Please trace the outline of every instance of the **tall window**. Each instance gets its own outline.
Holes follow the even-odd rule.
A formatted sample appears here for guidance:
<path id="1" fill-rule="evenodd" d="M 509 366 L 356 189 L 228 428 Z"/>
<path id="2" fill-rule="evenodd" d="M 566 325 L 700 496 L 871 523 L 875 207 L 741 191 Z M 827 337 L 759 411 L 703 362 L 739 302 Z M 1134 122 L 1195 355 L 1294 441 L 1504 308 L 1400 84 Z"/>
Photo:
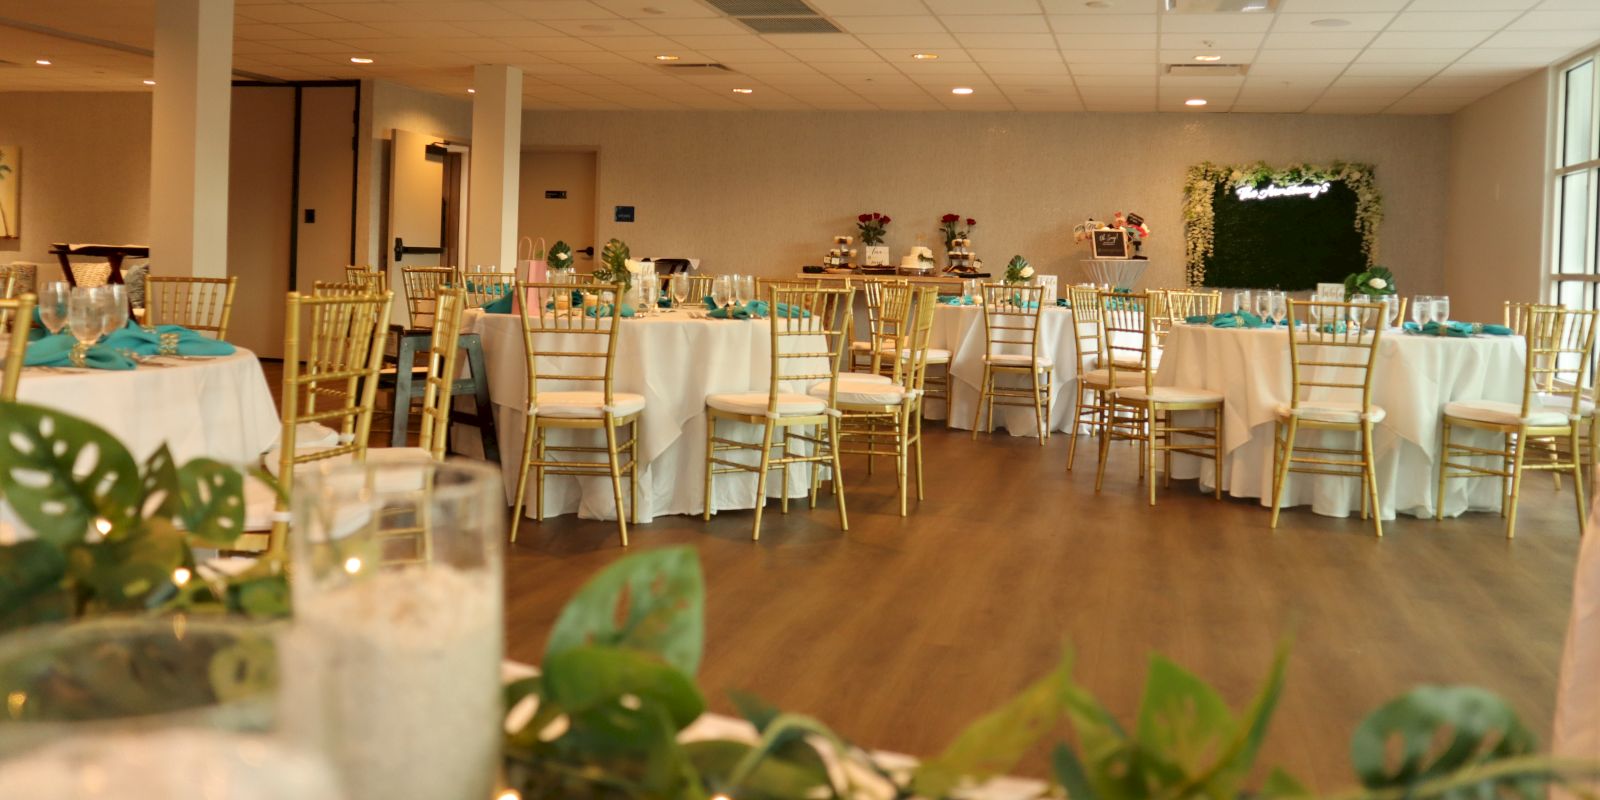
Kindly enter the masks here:
<path id="1" fill-rule="evenodd" d="M 1596 115 L 1600 108 L 1600 82 L 1597 78 L 1597 53 L 1590 52 L 1558 70 L 1555 164 L 1553 173 L 1554 215 L 1552 274 L 1553 299 L 1563 305 L 1578 308 L 1600 308 L 1600 265 L 1597 261 L 1597 226 L 1600 222 L 1600 208 L 1597 198 L 1600 187 L 1600 128 Z"/>

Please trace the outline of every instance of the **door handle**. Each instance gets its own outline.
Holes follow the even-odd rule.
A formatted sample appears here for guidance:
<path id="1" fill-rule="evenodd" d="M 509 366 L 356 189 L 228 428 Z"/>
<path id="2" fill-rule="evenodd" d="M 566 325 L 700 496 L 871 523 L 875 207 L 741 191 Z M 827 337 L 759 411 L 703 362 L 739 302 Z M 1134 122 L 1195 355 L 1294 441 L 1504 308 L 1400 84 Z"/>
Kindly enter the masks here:
<path id="1" fill-rule="evenodd" d="M 405 245 L 401 237 L 395 237 L 394 244 L 394 260 L 398 262 L 404 258 L 406 254 L 443 254 L 443 247 L 433 247 L 411 246 Z"/>
<path id="2" fill-rule="evenodd" d="M 584 254 L 589 258 L 593 258 L 595 254 L 595 248 L 592 246 L 591 246 L 575 251 Z"/>

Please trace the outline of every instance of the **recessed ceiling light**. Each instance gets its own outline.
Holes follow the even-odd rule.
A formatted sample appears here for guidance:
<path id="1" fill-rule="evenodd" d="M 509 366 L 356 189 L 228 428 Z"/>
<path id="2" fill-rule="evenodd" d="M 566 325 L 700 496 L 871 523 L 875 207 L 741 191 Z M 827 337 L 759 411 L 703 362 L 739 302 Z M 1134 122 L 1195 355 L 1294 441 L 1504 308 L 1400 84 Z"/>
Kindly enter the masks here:
<path id="1" fill-rule="evenodd" d="M 141 82 L 147 86 L 152 86 L 156 85 L 156 81 L 152 79 L 146 79 Z"/>
<path id="2" fill-rule="evenodd" d="M 48 59 L 40 59 L 36 59 L 34 63 L 41 66 L 48 66 L 53 63 Z"/>
<path id="3" fill-rule="evenodd" d="M 468 90 L 467 88 L 467 93 L 471 94 L 475 94 L 476 91 L 475 88 L 469 88 Z"/>
<path id="4" fill-rule="evenodd" d="M 1192 98 L 1185 101 L 1185 106 L 1198 107 L 1207 105 L 1208 101 L 1202 98 Z"/>
<path id="5" fill-rule="evenodd" d="M 938 54 L 930 53 L 914 53 L 911 57 L 915 60 L 921 60 L 925 61 L 930 60 L 936 60 L 940 57 Z"/>
<path id="6" fill-rule="evenodd" d="M 374 63 L 374 59 L 367 57 L 350 57 L 350 62 L 357 64 L 369 64 Z"/>
<path id="7" fill-rule="evenodd" d="M 1198 62 L 1216 62 L 1220 61 L 1222 57 L 1219 55 L 1210 54 L 1212 55 L 1198 55 L 1194 57 L 1194 60 Z"/>
<path id="8" fill-rule="evenodd" d="M 970 95 L 974 93 L 973 89 L 969 87 L 956 87 L 951 90 L 951 94 L 960 95 Z"/>
<path id="9" fill-rule="evenodd" d="M 754 90 L 749 88 L 736 88 L 731 91 L 738 94 L 744 94 L 746 95 L 753 94 Z"/>
<path id="10" fill-rule="evenodd" d="M 1244 12 L 1257 12 L 1267 10 L 1268 6 L 1267 0 L 1249 0 L 1240 10 Z"/>
<path id="11" fill-rule="evenodd" d="M 1309 24 L 1313 26 L 1333 28 L 1349 26 L 1351 24 L 1349 20 L 1338 18 L 1323 18 L 1321 19 L 1312 20 Z"/>
<path id="12" fill-rule="evenodd" d="M 680 57 L 676 55 L 664 54 L 654 56 L 656 61 L 668 62 L 680 60 Z"/>

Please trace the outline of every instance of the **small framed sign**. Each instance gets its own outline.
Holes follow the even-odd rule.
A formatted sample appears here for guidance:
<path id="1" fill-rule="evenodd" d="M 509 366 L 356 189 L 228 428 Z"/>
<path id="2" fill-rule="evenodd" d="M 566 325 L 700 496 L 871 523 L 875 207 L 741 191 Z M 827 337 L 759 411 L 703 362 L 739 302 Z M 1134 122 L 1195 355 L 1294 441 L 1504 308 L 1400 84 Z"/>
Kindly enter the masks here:
<path id="1" fill-rule="evenodd" d="M 635 221 L 635 206 L 619 206 L 615 206 L 615 221 L 621 223 L 630 223 Z"/>
<path id="2" fill-rule="evenodd" d="M 545 199 L 567 199 L 567 190 L 545 190 Z"/>
<path id="3" fill-rule="evenodd" d="M 1120 229 L 1104 229 L 1092 231 L 1092 255 L 1095 260 L 1129 259 L 1129 244 L 1126 232 Z"/>

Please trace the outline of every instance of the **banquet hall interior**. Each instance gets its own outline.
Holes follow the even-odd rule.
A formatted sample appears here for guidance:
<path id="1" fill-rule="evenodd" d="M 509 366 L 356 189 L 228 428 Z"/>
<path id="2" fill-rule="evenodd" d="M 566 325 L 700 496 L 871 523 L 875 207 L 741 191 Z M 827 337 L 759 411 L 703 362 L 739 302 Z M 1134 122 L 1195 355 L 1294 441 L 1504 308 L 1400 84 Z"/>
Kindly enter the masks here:
<path id="1" fill-rule="evenodd" d="M 1446 780 L 1512 792 L 1600 774 L 1600 553 L 1589 530 L 1600 439 L 1595 399 L 1600 283 L 1600 0 L 0 0 L 0 695 L 0 797 L 98 797 L 107 783 L 147 798 L 950 797 L 1447 796 Z"/>

